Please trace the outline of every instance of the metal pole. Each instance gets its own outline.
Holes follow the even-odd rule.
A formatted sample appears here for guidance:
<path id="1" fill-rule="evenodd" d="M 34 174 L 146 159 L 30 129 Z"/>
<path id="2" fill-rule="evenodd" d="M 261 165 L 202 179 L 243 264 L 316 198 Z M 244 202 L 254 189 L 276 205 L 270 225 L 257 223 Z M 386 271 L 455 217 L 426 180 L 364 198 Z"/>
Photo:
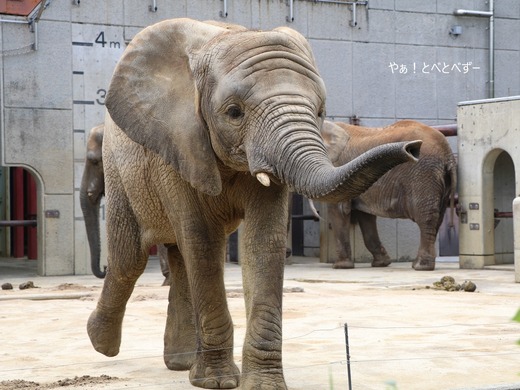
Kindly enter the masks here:
<path id="1" fill-rule="evenodd" d="M 348 386 L 348 390 L 352 390 L 351 370 L 350 363 L 349 341 L 348 332 L 348 326 L 346 322 L 344 325 L 344 329 L 346 344 L 346 348 L 347 366 Z"/>
<path id="2" fill-rule="evenodd" d="M 294 22 L 294 4 L 293 0 L 289 0 L 289 16 L 286 17 L 286 21 L 289 22 Z"/>
<path id="3" fill-rule="evenodd" d="M 224 10 L 220 11 L 220 17 L 225 18 L 228 16 L 227 1 L 228 0 L 223 0 L 223 9 Z"/>
<path id="4" fill-rule="evenodd" d="M 368 1 L 355 1 L 349 2 L 333 0 L 314 0 L 315 3 L 329 3 L 334 4 L 351 5 L 355 4 L 358 5 L 368 5 Z"/>
<path id="5" fill-rule="evenodd" d="M 478 11 L 474 10 L 458 9 L 454 11 L 454 15 L 459 16 L 465 16 L 488 17 L 489 19 L 489 85 L 488 98 L 495 98 L 494 81 L 494 0 L 489 0 L 489 11 Z"/>
<path id="6" fill-rule="evenodd" d="M 12 19 L 0 19 L 0 23 L 5 23 L 20 24 L 24 24 L 29 25 L 29 21 L 16 20 Z"/>
<path id="7" fill-rule="evenodd" d="M 0 222 L 0 227 L 27 227 L 25 226 L 32 227 L 36 227 L 37 225 L 37 220 L 3 220 L 1 221 Z"/>
<path id="8" fill-rule="evenodd" d="M 350 22 L 351 27 L 356 27 L 357 25 L 357 3 L 353 3 L 352 6 L 352 19 Z"/>
<path id="9" fill-rule="evenodd" d="M 494 99 L 495 95 L 495 91 L 494 84 L 495 83 L 494 76 L 494 20 L 494 0 L 489 0 L 489 11 L 490 15 L 489 20 L 489 76 L 489 97 Z"/>
<path id="10" fill-rule="evenodd" d="M 33 46 L 33 50 L 36 51 L 38 50 L 38 43 L 39 39 L 38 28 L 38 23 L 35 19 L 32 24 L 33 27 L 34 37 L 35 38 Z"/>

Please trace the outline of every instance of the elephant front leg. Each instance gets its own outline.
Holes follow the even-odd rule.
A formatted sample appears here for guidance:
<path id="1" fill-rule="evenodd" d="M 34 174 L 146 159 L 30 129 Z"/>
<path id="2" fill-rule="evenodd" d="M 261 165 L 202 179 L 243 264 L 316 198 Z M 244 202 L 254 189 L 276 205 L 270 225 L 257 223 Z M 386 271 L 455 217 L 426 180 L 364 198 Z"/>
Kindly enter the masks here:
<path id="1" fill-rule="evenodd" d="M 246 213 L 247 217 L 244 226 L 244 234 L 242 242 L 245 256 L 241 257 L 247 321 L 247 328 L 242 357 L 242 389 L 286 389 L 282 365 L 282 305 L 284 262 L 286 243 L 285 219 L 280 217 L 285 212 L 269 205 L 264 205 L 263 216 L 258 211 Z M 275 214 L 268 213 L 264 210 L 271 209 Z"/>
<path id="2" fill-rule="evenodd" d="M 107 356 L 114 356 L 118 354 L 121 340 L 122 323 L 127 302 L 134 288 L 136 281 L 145 269 L 148 257 L 147 252 L 109 236 L 109 248 L 108 267 L 101 294 L 96 308 L 89 317 L 87 325 L 87 331 L 95 350 Z M 120 242 L 120 247 L 116 246 L 115 241 Z M 138 242 L 139 238 L 134 236 L 136 239 L 131 242 Z M 132 233 L 128 233 L 128 237 L 132 237 Z M 122 231 L 121 236 L 126 237 Z"/>
<path id="3" fill-rule="evenodd" d="M 233 326 L 227 304 L 224 281 L 225 243 L 224 233 L 215 239 L 216 232 L 206 230 L 205 226 L 200 229 L 201 233 L 190 233 L 182 250 L 191 292 L 194 314 L 197 341 L 196 346 L 197 352 L 190 370 L 190 381 L 193 386 L 212 389 L 236 388 L 239 383 L 239 370 L 233 360 Z"/>
<path id="4" fill-rule="evenodd" d="M 168 273 L 168 279 L 170 283 L 169 301 L 166 328 L 164 336 L 164 360 L 167 367 L 172 370 L 189 370 L 194 362 L 196 357 L 197 344 L 194 313 L 187 275 L 183 258 L 177 246 L 161 247 L 163 258 L 167 261 Z"/>

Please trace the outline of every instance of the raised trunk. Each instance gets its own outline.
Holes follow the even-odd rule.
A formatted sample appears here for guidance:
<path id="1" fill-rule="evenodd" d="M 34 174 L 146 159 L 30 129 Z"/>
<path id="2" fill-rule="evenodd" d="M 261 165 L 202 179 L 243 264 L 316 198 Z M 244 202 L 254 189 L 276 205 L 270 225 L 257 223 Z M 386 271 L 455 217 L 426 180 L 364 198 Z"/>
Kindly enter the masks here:
<path id="1" fill-rule="evenodd" d="M 334 167 L 328 156 L 319 131 L 312 116 L 302 114 L 305 110 L 301 110 L 298 122 L 293 122 L 290 116 L 280 115 L 277 119 L 277 130 L 266 134 L 276 134 L 277 141 L 273 140 L 259 132 L 259 137 L 254 144 L 261 144 L 261 139 L 268 139 L 268 144 L 276 146 L 261 148 L 249 148 L 250 164 L 250 171 L 265 185 L 269 185 L 268 174 L 288 185 L 291 190 L 311 199 L 329 203 L 343 202 L 357 197 L 364 192 L 382 176 L 388 171 L 399 164 L 411 161 L 417 161 L 422 141 L 399 142 L 384 144 L 371 149 L 343 166 Z"/>
<path id="2" fill-rule="evenodd" d="M 99 278 L 104 278 L 106 273 L 106 269 L 102 271 L 100 268 L 100 256 L 101 252 L 100 237 L 99 210 L 101 195 L 95 196 L 95 199 L 90 199 L 86 186 L 82 184 L 80 192 L 80 201 L 85 223 L 89 245 L 91 258 L 91 268 L 94 275 Z"/>
<path id="3" fill-rule="evenodd" d="M 417 161 L 422 141 L 418 141 L 390 143 L 373 148 L 345 165 L 335 168 L 328 160 L 310 163 L 301 168 L 305 175 L 297 175 L 294 181 L 290 180 L 289 184 L 294 190 L 310 199 L 326 202 L 334 203 L 355 198 L 363 193 L 383 175 L 392 168 L 404 162 Z"/>

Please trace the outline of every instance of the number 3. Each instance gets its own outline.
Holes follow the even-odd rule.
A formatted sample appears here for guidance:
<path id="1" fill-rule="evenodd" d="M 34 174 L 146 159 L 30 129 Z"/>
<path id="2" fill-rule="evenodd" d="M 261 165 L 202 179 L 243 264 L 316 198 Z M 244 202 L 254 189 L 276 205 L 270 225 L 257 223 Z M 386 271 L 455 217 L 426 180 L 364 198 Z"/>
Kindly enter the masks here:
<path id="1" fill-rule="evenodd" d="M 105 104 L 105 99 L 107 91 L 104 89 L 98 89 L 97 92 L 98 97 L 99 97 L 96 101 L 98 104 L 103 105 Z"/>

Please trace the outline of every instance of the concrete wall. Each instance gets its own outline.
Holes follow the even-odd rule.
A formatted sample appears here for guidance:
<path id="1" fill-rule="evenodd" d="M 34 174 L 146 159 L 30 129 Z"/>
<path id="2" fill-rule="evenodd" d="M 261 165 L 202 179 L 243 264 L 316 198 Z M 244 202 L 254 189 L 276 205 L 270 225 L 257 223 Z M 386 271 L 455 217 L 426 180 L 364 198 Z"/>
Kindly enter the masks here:
<path id="1" fill-rule="evenodd" d="M 459 132 L 458 140 L 459 158 L 459 202 L 461 209 L 460 240 L 460 263 L 462 268 L 481 268 L 485 266 L 512 262 L 518 242 L 514 243 L 514 237 L 518 238 L 518 233 L 513 234 L 513 219 L 495 219 L 494 210 L 510 213 L 513 209 L 513 201 L 520 193 L 520 96 L 503 99 L 496 99 L 461 103 L 458 110 Z M 516 207 L 514 219 L 520 218 Z M 515 263 L 519 264 L 518 256 Z"/>
<path id="2" fill-rule="evenodd" d="M 78 5 L 71 1 L 51 1 L 38 24 L 38 51 L 30 50 L 36 35 L 25 25 L 0 23 L 1 111 L 1 164 L 5 166 L 23 165 L 33 172 L 39 182 L 39 232 L 40 274 L 88 273 L 88 253 L 78 199 L 78 190 L 83 166 L 85 139 L 90 129 L 103 120 L 103 96 L 113 68 L 125 45 L 142 27 L 172 17 L 192 17 L 200 20 L 217 19 L 261 29 L 284 25 L 297 29 L 309 39 L 328 89 L 327 113 L 331 119 L 347 121 L 353 116 L 359 117 L 362 125 L 376 126 L 389 124 L 400 118 L 413 118 L 432 124 L 455 123 L 457 102 L 488 97 L 488 19 L 484 18 L 453 16 L 454 7 L 486 11 L 487 5 L 485 0 L 448 0 L 426 1 L 396 0 L 369 0 L 369 6 L 357 6 L 357 26 L 351 27 L 352 11 L 349 5 L 294 0 L 294 21 L 287 21 L 289 9 L 287 0 L 228 0 L 228 16 L 222 19 L 223 2 L 219 0 L 195 0 L 157 1 L 158 12 L 148 10 L 153 1 L 133 0 L 85 1 Z M 514 0 L 502 0 L 496 3 L 496 64 L 495 83 L 497 96 L 520 94 L 520 3 Z M 414 257 L 417 245 L 415 224 L 404 221 L 384 221 L 385 231 L 382 237 L 392 254 Z M 309 251 L 315 252 L 319 225 L 308 222 Z M 455 37 L 447 33 L 453 24 L 462 26 L 462 35 Z M 400 242 L 402 237 L 413 237 L 409 246 Z"/>

